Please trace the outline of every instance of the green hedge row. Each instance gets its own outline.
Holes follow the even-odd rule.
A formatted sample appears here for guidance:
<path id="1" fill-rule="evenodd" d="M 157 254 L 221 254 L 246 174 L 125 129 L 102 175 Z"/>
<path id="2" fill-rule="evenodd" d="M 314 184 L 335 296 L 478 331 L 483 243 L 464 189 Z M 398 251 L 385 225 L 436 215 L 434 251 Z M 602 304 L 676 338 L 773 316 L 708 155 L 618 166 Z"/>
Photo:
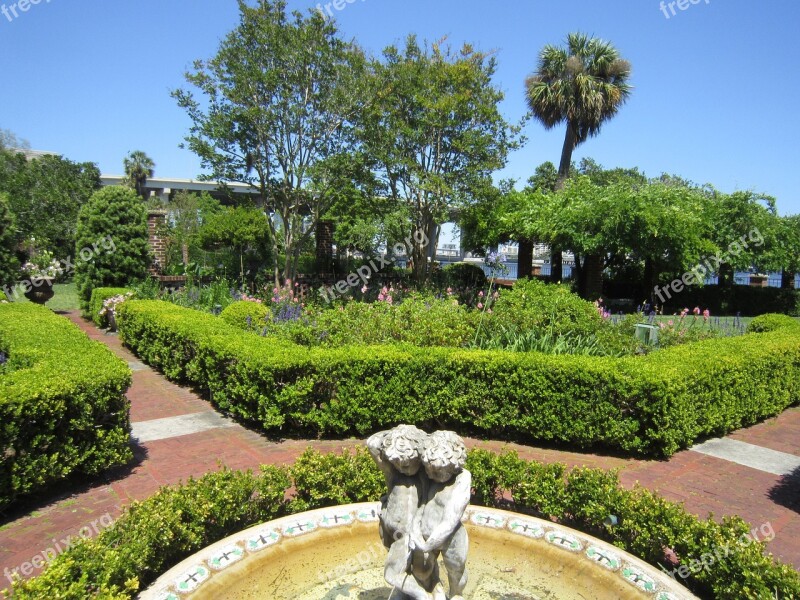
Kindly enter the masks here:
<path id="1" fill-rule="evenodd" d="M 83 316 L 92 320 L 99 328 L 106 328 L 110 325 L 106 314 L 101 315 L 100 313 L 104 303 L 107 299 L 120 295 L 124 295 L 132 291 L 126 288 L 94 288 L 91 293 L 88 312 L 84 312 Z"/>
<path id="2" fill-rule="evenodd" d="M 368 454 L 362 449 L 353 454 L 324 455 L 308 450 L 290 469 L 263 465 L 259 475 L 223 470 L 179 486 L 163 488 L 149 500 L 133 503 L 114 524 L 95 539 L 80 541 L 54 560 L 40 577 L 13 585 L 14 598 L 80 600 L 88 597 L 110 599 L 130 598 L 184 558 L 221 539 L 256 524 L 288 514 L 323 507 L 378 499 L 386 484 Z M 521 460 L 514 454 L 495 455 L 478 449 L 470 453 L 467 466 L 473 477 L 473 502 L 542 516 L 600 537 L 657 566 L 664 564 L 664 548 L 669 548 L 680 558 L 674 572 L 681 582 L 703 598 L 728 599 L 800 598 L 800 575 L 789 566 L 775 562 L 764 551 L 764 543 L 746 537 L 750 527 L 738 517 L 718 524 L 711 519 L 699 520 L 683 508 L 639 487 L 629 491 L 620 486 L 616 473 L 584 468 L 568 470 L 562 465 L 545 465 Z M 618 524 L 613 527 L 603 524 L 609 515 L 617 516 Z"/>
<path id="3" fill-rule="evenodd" d="M 705 435 L 722 434 L 781 412 L 800 398 L 800 334 L 789 328 L 763 334 L 705 341 L 633 358 L 588 357 L 395 346 L 310 349 L 240 331 L 214 316 L 156 301 L 129 301 L 120 308 L 118 322 L 122 338 L 142 359 L 172 379 L 202 388 L 220 409 L 257 424 L 267 431 L 325 435 L 364 434 L 399 423 L 435 424 L 465 432 L 482 432 L 529 441 L 566 443 L 583 447 L 602 445 L 631 453 L 669 456 Z"/>
<path id="4" fill-rule="evenodd" d="M 72 323 L 41 306 L 28 303 L 0 304 L 0 351 L 8 355 L 10 368 L 0 375 L 0 452 L 4 453 L 0 467 L 0 508 L 12 503 L 17 496 L 34 492 L 75 473 L 95 474 L 111 466 L 125 464 L 132 458 L 129 442 L 130 431 L 129 406 L 125 393 L 131 382 L 129 366 L 100 344 L 92 341 Z"/>

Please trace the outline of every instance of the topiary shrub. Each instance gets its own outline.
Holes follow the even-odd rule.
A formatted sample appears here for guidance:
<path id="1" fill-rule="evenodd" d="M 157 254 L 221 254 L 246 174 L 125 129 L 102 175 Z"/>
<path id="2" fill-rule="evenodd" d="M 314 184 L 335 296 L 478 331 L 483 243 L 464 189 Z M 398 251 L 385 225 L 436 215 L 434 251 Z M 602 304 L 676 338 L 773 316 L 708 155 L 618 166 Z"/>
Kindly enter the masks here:
<path id="1" fill-rule="evenodd" d="M 92 289 L 98 287 L 126 287 L 131 281 L 145 279 L 149 262 L 147 217 L 145 206 L 133 190 L 120 186 L 104 188 L 93 194 L 88 203 L 81 208 L 78 218 L 76 237 L 75 280 L 81 308 L 86 313 L 89 309 Z"/>
<path id="2" fill-rule="evenodd" d="M 753 319 L 748 326 L 747 333 L 763 333 L 775 331 L 784 328 L 796 328 L 800 327 L 800 321 L 794 318 L 780 314 L 766 314 Z"/>
<path id="3" fill-rule="evenodd" d="M 567 335 L 584 336 L 596 334 L 602 326 L 602 319 L 596 306 L 572 293 L 567 286 L 546 284 L 537 280 L 527 279 L 518 281 L 511 290 L 501 291 L 499 299 L 494 303 L 492 319 L 487 325 L 492 328 L 515 331 L 521 333 L 535 330 L 557 336 Z"/>
<path id="4" fill-rule="evenodd" d="M 260 303 L 248 300 L 234 302 L 225 308 L 220 314 L 220 318 L 228 324 L 247 331 L 253 331 L 260 332 L 266 325 L 266 321 L 271 315 L 270 309 Z"/>
<path id="5" fill-rule="evenodd" d="M 14 217 L 9 208 L 7 195 L 0 193 L 0 286 L 7 286 L 13 283 L 17 279 L 19 264 L 14 253 L 15 241 Z M 4 293 L 2 298 L 6 299 Z"/>

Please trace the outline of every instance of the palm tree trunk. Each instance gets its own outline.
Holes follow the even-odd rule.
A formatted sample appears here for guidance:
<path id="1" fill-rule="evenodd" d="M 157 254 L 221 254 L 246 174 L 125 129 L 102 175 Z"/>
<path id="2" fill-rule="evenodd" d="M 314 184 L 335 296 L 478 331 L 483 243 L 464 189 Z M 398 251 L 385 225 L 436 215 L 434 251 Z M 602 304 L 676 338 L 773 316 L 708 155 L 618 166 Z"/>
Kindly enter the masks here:
<path id="1" fill-rule="evenodd" d="M 566 134 L 562 150 L 561 159 L 558 172 L 558 178 L 556 184 L 556 191 L 563 188 L 569 176 L 572 160 L 572 155 L 578 141 L 577 132 L 572 123 L 568 121 Z"/>
<path id="2" fill-rule="evenodd" d="M 572 123 L 568 121 L 562 152 L 555 189 L 557 191 L 563 189 L 570 172 L 573 152 L 577 144 L 578 139 L 576 130 Z M 560 283 L 563 277 L 562 268 L 563 260 L 562 249 L 554 244 L 551 248 L 551 270 L 550 279 L 552 283 Z"/>

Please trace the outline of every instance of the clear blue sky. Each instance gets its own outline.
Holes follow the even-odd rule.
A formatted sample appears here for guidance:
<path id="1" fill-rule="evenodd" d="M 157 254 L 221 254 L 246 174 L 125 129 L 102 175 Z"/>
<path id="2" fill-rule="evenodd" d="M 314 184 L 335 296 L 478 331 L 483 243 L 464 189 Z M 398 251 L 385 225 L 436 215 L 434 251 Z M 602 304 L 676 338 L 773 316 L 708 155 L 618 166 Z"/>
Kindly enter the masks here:
<path id="1" fill-rule="evenodd" d="M 601 135 L 579 147 L 574 157 L 591 156 L 606 167 L 637 166 L 652 177 L 666 171 L 728 191 L 752 189 L 776 196 L 781 214 L 800 213 L 800 169 L 797 164 L 800 45 L 796 42 L 800 5 L 796 0 L 701 0 L 667 19 L 656 0 L 494 0 L 357 0 L 335 14 L 343 32 L 373 53 L 413 32 L 429 40 L 447 35 L 454 45 L 468 40 L 483 50 L 496 50 L 499 62 L 496 83 L 507 93 L 503 111 L 509 120 L 518 120 L 525 112 L 523 81 L 535 66 L 538 51 L 545 43 L 560 43 L 568 32 L 580 30 L 613 42 L 633 66 L 633 96 L 618 116 L 606 124 Z M 212 57 L 221 38 L 237 24 L 237 4 L 231 0 L 42 0 L 15 17 L 9 7 L 20 0 L 1 0 L 12 20 L 0 13 L 0 125 L 29 140 L 33 148 L 57 152 L 73 160 L 97 162 L 104 173 L 121 173 L 123 157 L 131 150 L 142 149 L 155 159 L 157 176 L 191 178 L 202 171 L 195 156 L 179 147 L 190 121 L 168 94 L 171 89 L 184 85 L 183 74 L 195 59 Z M 542 161 L 558 162 L 564 129 L 547 132 L 533 120 L 527 127 L 528 146 L 512 155 L 502 176 L 525 180 Z M 289 0 L 290 8 L 306 11 L 317 4 L 315 0 Z"/>

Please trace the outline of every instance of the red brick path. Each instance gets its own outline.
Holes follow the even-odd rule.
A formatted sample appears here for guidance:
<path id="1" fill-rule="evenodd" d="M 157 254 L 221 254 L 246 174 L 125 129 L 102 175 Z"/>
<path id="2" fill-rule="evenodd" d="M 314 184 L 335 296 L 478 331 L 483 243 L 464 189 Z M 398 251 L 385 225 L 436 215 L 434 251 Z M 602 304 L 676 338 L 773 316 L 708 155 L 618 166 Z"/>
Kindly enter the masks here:
<path id="1" fill-rule="evenodd" d="M 94 485 L 74 490 L 64 497 L 52 499 L 24 516 L 4 516 L 0 530 L 0 571 L 17 569 L 50 547 L 108 514 L 115 519 L 129 501 L 149 497 L 160 487 L 216 470 L 222 465 L 237 469 L 257 469 L 260 464 L 289 464 L 308 446 L 326 452 L 359 445 L 361 440 L 327 441 L 271 441 L 242 427 L 237 426 L 146 443 L 137 449 L 138 464 L 129 469 L 123 469 Z M 622 482 L 630 488 L 637 482 L 660 493 L 668 499 L 684 502 L 688 510 L 704 517 L 713 512 L 717 518 L 727 515 L 740 515 L 755 527 L 769 523 L 777 535 L 767 548 L 780 559 L 800 568 L 800 481 L 797 476 L 784 478 L 690 451 L 681 452 L 668 461 L 646 461 L 543 449 L 499 442 L 468 441 L 469 447 L 485 447 L 496 451 L 508 448 L 517 451 L 523 458 L 585 466 L 620 469 Z M 69 313 L 68 317 L 94 339 L 104 343 L 123 359 L 135 365 L 132 385 L 129 391 L 132 421 L 137 422 L 214 410 L 210 404 L 187 389 L 174 385 L 144 366 L 121 344 L 116 336 L 108 335 L 81 319 L 77 313 Z M 731 435 L 735 439 L 800 456 L 800 408 L 792 408 L 777 418 Z M 32 569 L 23 575 L 35 575 L 40 569 Z M 0 590 L 9 582 L 3 575 Z"/>

